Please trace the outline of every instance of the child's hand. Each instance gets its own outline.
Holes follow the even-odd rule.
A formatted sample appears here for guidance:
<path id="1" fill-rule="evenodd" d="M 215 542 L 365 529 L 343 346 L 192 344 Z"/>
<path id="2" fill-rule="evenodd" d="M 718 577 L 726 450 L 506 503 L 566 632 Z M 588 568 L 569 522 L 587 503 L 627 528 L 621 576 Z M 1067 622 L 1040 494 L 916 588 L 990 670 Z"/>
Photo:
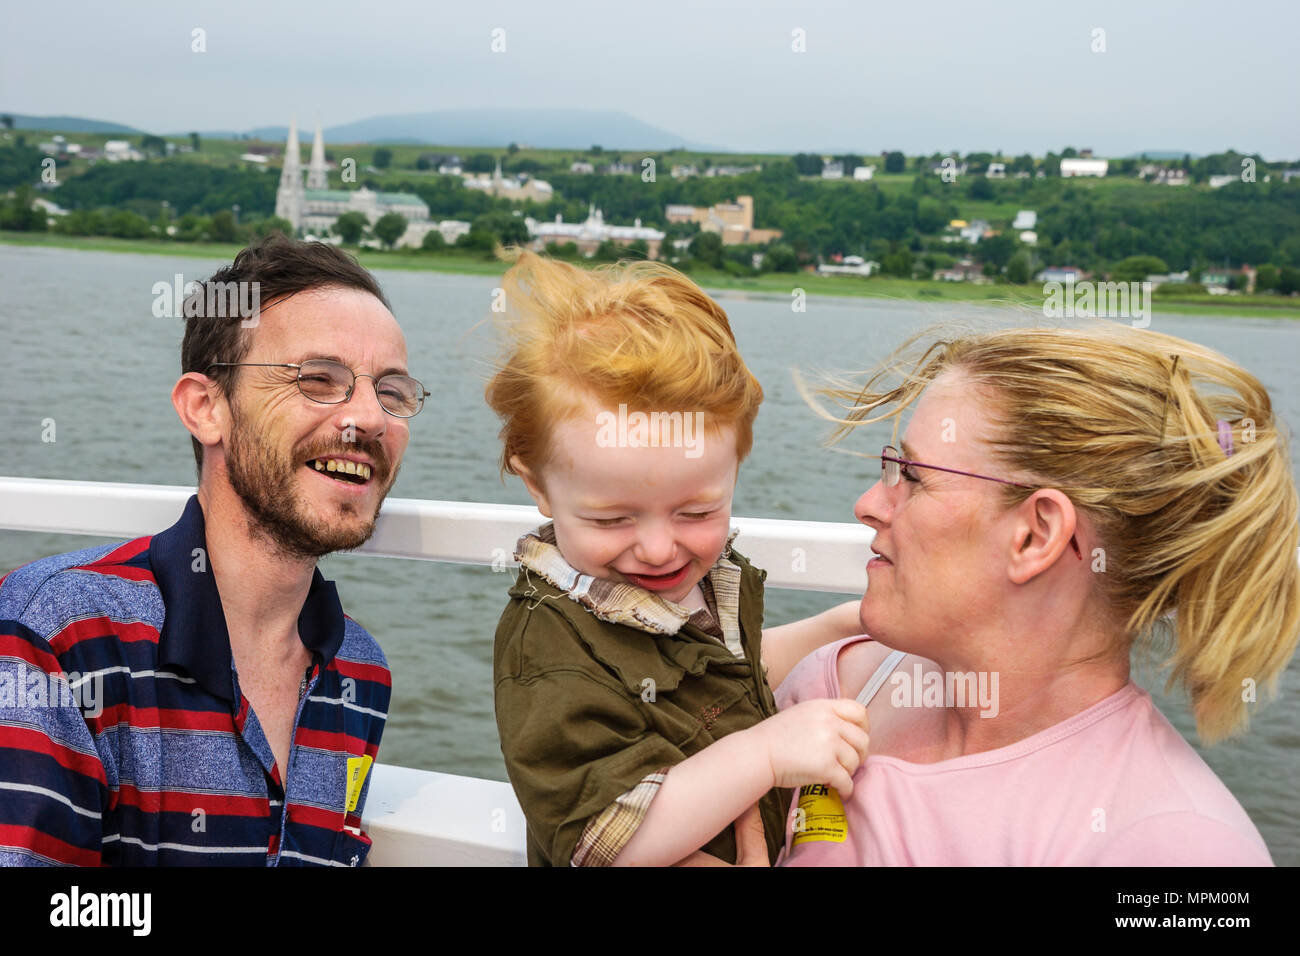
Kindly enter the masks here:
<path id="1" fill-rule="evenodd" d="M 766 749 L 776 787 L 794 787 L 809 783 L 826 783 L 834 787 L 845 799 L 853 790 L 852 775 L 867 757 L 869 741 L 869 724 L 866 707 L 855 700 L 841 698 L 812 700 L 801 703 L 763 721 L 744 733 L 754 735 Z"/>

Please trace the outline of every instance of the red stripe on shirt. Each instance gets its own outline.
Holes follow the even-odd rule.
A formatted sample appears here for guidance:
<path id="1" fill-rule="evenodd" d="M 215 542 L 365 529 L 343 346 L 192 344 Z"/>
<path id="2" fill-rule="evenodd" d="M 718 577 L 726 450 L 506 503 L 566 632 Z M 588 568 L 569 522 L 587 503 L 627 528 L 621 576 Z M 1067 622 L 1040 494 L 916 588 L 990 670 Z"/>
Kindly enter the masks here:
<path id="1" fill-rule="evenodd" d="M 336 810 L 332 811 L 322 808 L 297 804 L 290 804 L 285 807 L 290 821 L 297 824 L 305 824 L 318 827 L 335 832 L 340 831 L 340 812 Z"/>
<path id="2" fill-rule="evenodd" d="M 129 784 L 122 784 L 119 789 L 119 803 L 150 813 L 165 812 L 175 812 L 193 815 L 194 810 L 201 809 L 207 814 L 241 817 L 263 818 L 269 814 L 268 803 L 266 798 L 226 794 L 197 793 L 181 790 L 141 790 Z"/>
<path id="3" fill-rule="evenodd" d="M 55 655 L 43 649 L 36 644 L 17 635 L 0 631 L 0 657 L 14 657 L 24 661 L 46 674 L 62 674 L 61 664 Z"/>
<path id="4" fill-rule="evenodd" d="M 157 629 L 147 623 L 118 621 L 108 616 L 99 616 L 71 622 L 49 640 L 50 645 L 58 653 L 63 653 L 84 640 L 109 637 L 124 642 L 137 642 L 141 641 L 156 644 L 159 638 Z"/>
<path id="5" fill-rule="evenodd" d="M 336 657 L 331 663 L 331 667 L 344 677 L 350 677 L 356 680 L 363 680 L 373 682 L 386 687 L 391 687 L 391 676 L 388 668 L 372 664 L 341 659 Z"/>
<path id="6" fill-rule="evenodd" d="M 82 570 L 99 570 L 105 567 L 120 564 L 134 559 L 149 548 L 152 536 L 145 536 L 124 543 L 95 561 L 83 566 Z"/>
<path id="7" fill-rule="evenodd" d="M 97 850 L 90 850 L 68 843 L 35 828 L 22 825 L 0 824 L 0 847 L 26 848 L 42 856 L 67 864 L 79 866 L 101 866 L 101 853 Z"/>
<path id="8" fill-rule="evenodd" d="M 0 725 L 0 748 L 43 754 L 51 757 L 62 767 L 92 779 L 105 786 L 107 782 L 104 768 L 99 756 L 86 754 L 56 742 L 45 731 L 10 725 Z"/>
<path id="9" fill-rule="evenodd" d="M 206 711 L 133 706 L 126 702 L 107 706 L 99 716 L 86 718 L 92 733 L 97 736 L 105 730 L 123 724 L 129 725 L 133 733 L 145 730 L 179 730 L 237 732 L 229 711 Z"/>

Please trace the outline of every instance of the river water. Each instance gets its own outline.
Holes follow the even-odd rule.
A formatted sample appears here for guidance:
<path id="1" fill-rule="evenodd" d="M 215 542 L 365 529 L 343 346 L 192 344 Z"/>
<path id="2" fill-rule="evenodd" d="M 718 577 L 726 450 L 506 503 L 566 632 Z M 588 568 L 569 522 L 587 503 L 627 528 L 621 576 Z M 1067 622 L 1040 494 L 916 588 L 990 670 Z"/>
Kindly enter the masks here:
<path id="1" fill-rule="evenodd" d="M 0 475 L 192 486 L 195 479 L 190 444 L 170 405 L 169 393 L 179 373 L 180 320 L 153 318 L 154 283 L 210 276 L 220 261 L 0 245 L 0 333 L 5 343 L 4 372 L 0 379 Z M 346 610 L 380 640 L 393 670 L 393 702 L 380 756 L 388 763 L 505 780 L 492 709 L 491 642 L 509 582 L 488 568 L 336 554 L 323 560 L 322 571 L 337 582 Z M 826 431 L 797 395 L 789 369 L 864 369 L 912 331 L 931 322 L 993 313 L 980 307 L 810 297 L 805 313 L 793 313 L 788 299 L 720 292 L 744 356 L 766 391 L 751 456 L 742 467 L 734 509 L 736 515 L 852 522 L 852 506 L 880 466 L 819 447 Z M 498 423 L 482 399 L 490 340 L 481 322 L 489 313 L 493 278 L 381 269 L 377 274 L 408 337 L 410 369 L 434 394 L 418 418 L 393 496 L 530 504 L 517 478 L 502 485 L 496 469 Z M 1300 865 L 1296 794 L 1300 787 L 1300 656 L 1282 678 L 1279 700 L 1260 708 L 1246 737 L 1208 750 L 1197 745 L 1187 704 L 1148 674 L 1139 677 L 1164 712 L 1239 799 L 1261 831 L 1278 864 Z M 1272 319 L 1162 315 L 1157 310 L 1152 327 L 1217 349 L 1261 378 L 1293 432 L 1300 420 L 1300 323 Z M 104 543 L 98 538 L 0 531 L 0 572 L 41 556 Z M 771 589 L 767 595 L 767 622 L 781 623 L 833 606 L 845 597 Z M 883 430 L 853 442 L 857 450 L 876 451 L 889 435 Z M 55 419 L 57 441 L 41 441 L 42 421 Z"/>

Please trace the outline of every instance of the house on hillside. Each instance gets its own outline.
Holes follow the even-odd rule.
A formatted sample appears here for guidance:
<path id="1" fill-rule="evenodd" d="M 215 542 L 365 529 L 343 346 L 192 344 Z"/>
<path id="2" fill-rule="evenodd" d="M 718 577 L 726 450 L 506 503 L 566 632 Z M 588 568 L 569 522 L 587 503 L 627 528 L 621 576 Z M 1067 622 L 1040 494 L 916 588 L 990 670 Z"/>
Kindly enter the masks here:
<path id="1" fill-rule="evenodd" d="M 1106 177 L 1108 169 L 1108 161 L 1104 159 L 1080 158 L 1064 158 L 1060 160 L 1060 174 L 1063 178 L 1092 176 L 1093 177 Z"/>
<path id="2" fill-rule="evenodd" d="M 1077 282 L 1087 278 L 1089 274 L 1080 267 L 1072 266 L 1048 266 L 1036 275 L 1035 280 L 1039 282 Z"/>

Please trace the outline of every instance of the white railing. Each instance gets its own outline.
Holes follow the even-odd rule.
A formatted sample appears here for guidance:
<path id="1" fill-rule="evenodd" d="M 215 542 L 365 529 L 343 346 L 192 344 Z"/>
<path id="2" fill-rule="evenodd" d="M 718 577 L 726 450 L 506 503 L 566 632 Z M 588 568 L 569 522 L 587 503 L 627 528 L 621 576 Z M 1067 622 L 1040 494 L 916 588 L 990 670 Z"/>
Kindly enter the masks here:
<path id="1" fill-rule="evenodd" d="M 523 865 L 525 822 L 509 783 L 378 764 L 374 765 L 363 823 L 373 842 L 369 865 Z M 0 477 L 0 530 L 81 534 L 127 539 L 153 533 L 175 524 L 194 488 L 172 486 Z M 356 553 L 483 565 L 510 559 L 518 536 L 545 520 L 534 507 L 410 499 L 387 499 L 371 539 Z M 873 532 L 862 525 L 735 517 L 732 524 L 741 530 L 736 545 L 755 565 L 768 571 L 766 586 L 861 595 L 866 587 L 865 565 Z"/>

